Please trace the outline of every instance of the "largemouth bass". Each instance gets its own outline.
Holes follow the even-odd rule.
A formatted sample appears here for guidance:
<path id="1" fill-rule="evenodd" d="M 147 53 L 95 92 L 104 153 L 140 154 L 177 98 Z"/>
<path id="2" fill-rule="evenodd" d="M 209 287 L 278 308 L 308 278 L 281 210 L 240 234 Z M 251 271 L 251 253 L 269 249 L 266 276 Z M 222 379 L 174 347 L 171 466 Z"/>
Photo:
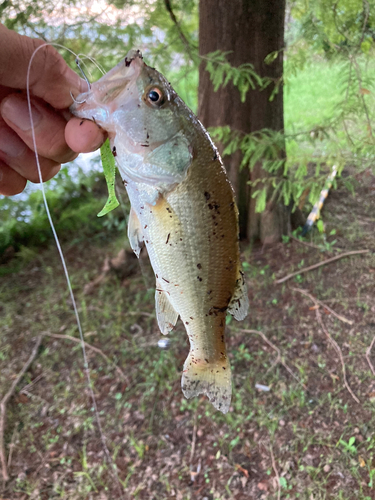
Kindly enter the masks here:
<path id="1" fill-rule="evenodd" d="M 156 279 L 155 303 L 158 324 L 163 335 L 172 330 L 180 316 L 189 337 L 190 351 L 183 368 L 181 386 L 186 398 L 206 394 L 214 407 L 226 414 L 229 409 L 231 398 L 231 372 L 225 345 L 225 322 L 227 311 L 240 321 L 247 315 L 248 300 L 244 278 L 240 270 L 238 231 L 238 214 L 233 192 L 217 150 L 203 126 L 160 73 L 144 63 L 141 52 L 132 50 L 119 64 L 91 86 L 89 91 L 78 96 L 70 111 L 78 117 L 95 120 L 108 134 L 113 154 L 130 199 L 131 209 L 127 233 L 132 247 L 137 256 L 145 243 Z"/>

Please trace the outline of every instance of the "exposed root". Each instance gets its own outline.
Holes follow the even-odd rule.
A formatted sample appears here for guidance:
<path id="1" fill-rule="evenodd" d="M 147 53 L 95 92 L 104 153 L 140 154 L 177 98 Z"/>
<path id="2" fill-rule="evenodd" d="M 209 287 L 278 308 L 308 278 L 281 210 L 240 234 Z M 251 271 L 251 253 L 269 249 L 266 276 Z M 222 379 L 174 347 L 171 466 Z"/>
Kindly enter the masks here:
<path id="1" fill-rule="evenodd" d="M 19 373 L 8 391 L 4 396 L 0 402 L 0 460 L 2 468 L 2 473 L 4 482 L 8 481 L 9 477 L 6 456 L 4 441 L 4 434 L 6 422 L 6 406 L 10 399 L 13 395 L 17 386 L 30 366 L 34 360 L 38 352 L 39 347 L 41 343 L 43 336 L 41 335 L 37 340 L 35 344 L 34 348 L 30 356 Z M 9 463 L 11 459 L 10 456 Z"/>

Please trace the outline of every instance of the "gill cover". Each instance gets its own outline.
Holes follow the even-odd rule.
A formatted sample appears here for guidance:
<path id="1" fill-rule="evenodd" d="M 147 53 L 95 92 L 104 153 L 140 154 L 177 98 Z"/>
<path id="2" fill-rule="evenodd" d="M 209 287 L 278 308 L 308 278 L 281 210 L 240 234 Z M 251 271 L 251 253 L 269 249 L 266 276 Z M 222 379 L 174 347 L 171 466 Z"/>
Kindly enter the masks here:
<path id="1" fill-rule="evenodd" d="M 179 112 L 176 102 L 180 99 L 165 78 L 158 72 L 144 63 L 140 51 L 131 50 L 124 60 L 91 86 L 89 91 L 79 95 L 71 108 L 72 113 L 81 118 L 91 119 L 108 131 L 111 147 L 116 147 L 116 161 L 122 177 L 140 183 L 156 187 L 159 192 L 167 191 L 184 179 L 192 160 L 192 150 L 186 133 L 186 122 Z"/>

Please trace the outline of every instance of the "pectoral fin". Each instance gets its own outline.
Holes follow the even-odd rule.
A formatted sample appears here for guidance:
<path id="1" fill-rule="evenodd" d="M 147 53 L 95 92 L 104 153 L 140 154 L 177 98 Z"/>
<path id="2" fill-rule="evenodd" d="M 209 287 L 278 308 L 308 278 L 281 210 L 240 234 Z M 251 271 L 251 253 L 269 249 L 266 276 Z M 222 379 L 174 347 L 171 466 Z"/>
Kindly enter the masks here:
<path id="1" fill-rule="evenodd" d="M 131 209 L 128 224 L 128 236 L 131 248 L 134 252 L 138 258 L 143 245 L 143 236 L 141 226 L 138 217 L 132 207 Z"/>
<path id="2" fill-rule="evenodd" d="M 248 313 L 249 305 L 249 301 L 247 293 L 247 288 L 243 273 L 239 270 L 239 275 L 234 293 L 228 307 L 228 312 L 233 315 L 234 318 L 239 321 L 244 319 Z"/>
<path id="3" fill-rule="evenodd" d="M 156 281 L 155 303 L 158 325 L 162 334 L 167 335 L 174 327 L 178 319 L 179 314 L 175 311 L 169 300 L 166 292 L 162 290 L 158 281 Z"/>

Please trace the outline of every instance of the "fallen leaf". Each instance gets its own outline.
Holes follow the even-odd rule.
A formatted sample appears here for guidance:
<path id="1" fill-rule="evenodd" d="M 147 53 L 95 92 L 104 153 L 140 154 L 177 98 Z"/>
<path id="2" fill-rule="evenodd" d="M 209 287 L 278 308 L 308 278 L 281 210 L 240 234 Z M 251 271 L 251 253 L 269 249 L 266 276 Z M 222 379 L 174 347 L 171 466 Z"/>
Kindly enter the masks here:
<path id="1" fill-rule="evenodd" d="M 367 95 L 371 94 L 371 90 L 370 92 L 369 90 L 365 88 L 361 88 L 360 90 L 360 94 L 363 95 Z"/>
<path id="2" fill-rule="evenodd" d="M 309 310 L 313 311 L 314 310 L 319 309 L 319 305 L 315 305 L 310 307 L 309 306 Z"/>
<path id="3" fill-rule="evenodd" d="M 249 472 L 239 464 L 235 464 L 235 468 L 244 474 L 246 477 L 247 479 L 249 476 Z"/>
<path id="4" fill-rule="evenodd" d="M 365 467 L 366 464 L 364 459 L 360 456 L 359 455 L 358 459 L 360 467 Z"/>

